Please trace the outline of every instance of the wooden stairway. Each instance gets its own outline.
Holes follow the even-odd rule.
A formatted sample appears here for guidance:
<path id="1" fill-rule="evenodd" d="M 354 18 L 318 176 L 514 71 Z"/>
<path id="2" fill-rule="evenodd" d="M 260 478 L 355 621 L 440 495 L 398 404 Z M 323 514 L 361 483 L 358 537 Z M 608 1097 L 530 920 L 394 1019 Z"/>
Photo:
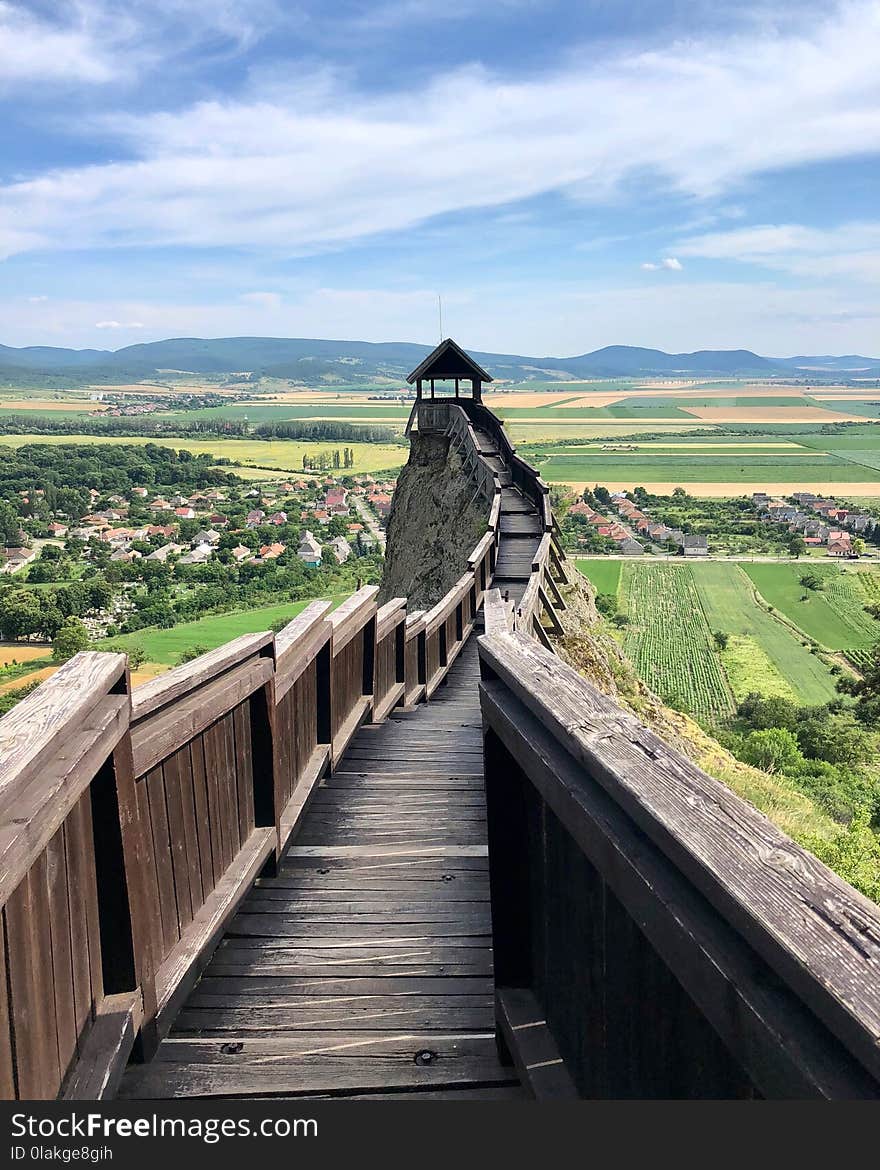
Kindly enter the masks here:
<path id="1" fill-rule="evenodd" d="M 317 787 L 300 832 L 277 877 L 258 879 L 153 1061 L 128 1070 L 119 1095 L 130 1098 L 288 1096 L 497 1098 L 522 1095 L 512 1070 L 499 1064 L 494 1041 L 493 979 L 476 640 L 471 638 L 432 702 L 360 730 L 333 775 Z"/>
<path id="2" fill-rule="evenodd" d="M 521 600 L 532 570 L 532 564 L 543 534 L 542 521 L 534 505 L 512 484 L 509 469 L 489 432 L 475 425 L 474 431 L 480 456 L 493 471 L 498 472 L 501 485 L 500 542 L 492 585 L 498 588 L 517 604 Z"/>

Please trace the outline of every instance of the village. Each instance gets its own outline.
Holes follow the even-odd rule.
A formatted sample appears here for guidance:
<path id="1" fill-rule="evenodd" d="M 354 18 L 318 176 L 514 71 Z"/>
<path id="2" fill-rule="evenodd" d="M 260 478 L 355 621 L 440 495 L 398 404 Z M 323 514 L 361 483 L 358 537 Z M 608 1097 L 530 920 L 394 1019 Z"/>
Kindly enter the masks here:
<path id="1" fill-rule="evenodd" d="M 69 542 L 84 562 L 93 559 L 92 540 L 110 551 L 110 563 L 130 564 L 138 560 L 185 565 L 203 564 L 228 549 L 230 562 L 259 564 L 279 558 L 289 550 L 290 541 L 271 539 L 261 544 L 242 539 L 231 547 L 227 537 L 305 524 L 293 552 L 308 567 L 319 568 L 328 556 L 343 565 L 351 556 L 373 555 L 384 539 L 380 526 L 390 512 L 394 480 L 377 481 L 367 474 L 357 476 L 316 478 L 288 480 L 275 486 L 250 489 L 240 494 L 251 505 L 239 525 L 223 510 L 231 494 L 228 489 L 212 488 L 186 496 L 179 494 L 160 495 L 142 487 L 132 487 L 129 500 L 116 492 L 104 497 L 93 488 L 88 492 L 95 509 L 78 518 L 55 518 L 47 524 L 47 539 L 30 541 L 22 528 L 20 544 L 3 547 L 0 573 L 14 574 L 35 562 L 47 543 L 63 547 Z M 133 507 L 149 514 L 153 522 L 125 524 Z M 344 534 L 332 521 L 345 520 Z M 204 525 L 190 535 L 192 521 Z M 19 492 L 25 506 L 30 502 L 26 492 Z M 37 488 L 33 496 L 43 496 L 43 491 Z M 365 520 L 362 505 L 368 506 Z M 332 526 L 332 534 L 322 531 Z"/>
<path id="2" fill-rule="evenodd" d="M 719 533 L 716 549 L 710 535 L 665 522 L 651 512 L 665 513 L 680 502 L 676 494 L 671 497 L 651 497 L 642 489 L 609 491 L 598 487 L 568 508 L 563 525 L 572 547 L 606 555 L 641 556 L 649 553 L 698 558 L 731 551 L 725 539 L 731 532 Z M 737 515 L 742 529 L 755 528 L 754 520 L 764 528 L 764 540 L 770 531 L 788 554 L 813 553 L 839 559 L 855 559 L 867 553 L 866 542 L 876 543 L 880 530 L 880 523 L 869 513 L 808 491 L 797 491 L 785 499 L 757 490 L 748 501 L 742 498 Z M 701 528 L 717 523 L 718 501 L 704 501 L 707 514 Z M 680 500 L 689 500 L 691 518 L 699 514 L 699 501 L 680 493 Z"/>

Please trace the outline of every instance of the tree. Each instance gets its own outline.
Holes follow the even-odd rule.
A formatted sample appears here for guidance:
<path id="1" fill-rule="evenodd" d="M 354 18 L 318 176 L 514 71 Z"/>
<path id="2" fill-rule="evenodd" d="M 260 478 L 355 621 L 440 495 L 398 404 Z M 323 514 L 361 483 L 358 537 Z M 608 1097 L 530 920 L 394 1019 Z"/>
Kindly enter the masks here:
<path id="1" fill-rule="evenodd" d="M 869 658 L 861 667 L 863 677 L 858 679 L 850 677 L 839 679 L 836 685 L 838 692 L 854 696 L 857 700 L 855 707 L 855 716 L 865 725 L 875 725 L 880 723 L 880 644 L 876 644 L 872 649 Z"/>
<path id="2" fill-rule="evenodd" d="M 798 741 L 792 732 L 784 728 L 774 727 L 750 732 L 744 739 L 739 754 L 743 761 L 770 774 L 789 771 L 797 768 L 804 760 Z"/>
<path id="3" fill-rule="evenodd" d="M 203 654 L 208 652 L 208 647 L 202 644 L 197 643 L 192 645 L 182 652 L 178 657 L 176 665 L 182 665 L 198 657 Z"/>
<path id="4" fill-rule="evenodd" d="M 617 611 L 617 599 L 615 595 L 606 593 L 596 595 L 595 601 L 596 607 L 603 616 L 610 617 Z"/>
<path id="5" fill-rule="evenodd" d="M 613 622 L 616 627 L 621 628 L 626 626 L 630 623 L 630 619 L 626 614 L 620 613 L 615 613 L 612 619 Z"/>
<path id="6" fill-rule="evenodd" d="M 56 661 L 63 662 L 72 657 L 77 653 L 88 648 L 89 644 L 89 636 L 85 625 L 77 618 L 70 618 L 60 628 L 53 642 L 53 657 Z"/>
<path id="7" fill-rule="evenodd" d="M 729 640 L 729 636 L 726 632 L 720 631 L 713 631 L 713 639 L 717 650 L 722 651 L 727 648 Z"/>
<path id="8" fill-rule="evenodd" d="M 869 760 L 871 753 L 870 736 L 861 728 L 853 714 L 847 711 L 824 716 L 818 715 L 800 722 L 796 730 L 797 739 L 802 751 L 807 757 L 826 761 L 831 764 L 852 765 Z"/>
<path id="9" fill-rule="evenodd" d="M 807 547 L 804 538 L 799 534 L 793 534 L 788 543 L 788 548 L 791 555 L 797 558 L 806 553 Z"/>
<path id="10" fill-rule="evenodd" d="M 824 587 L 824 583 L 822 577 L 813 572 L 805 572 L 799 579 L 799 583 L 805 588 L 815 591 L 821 591 Z"/>
<path id="11" fill-rule="evenodd" d="M 0 602 L 0 629 L 5 637 L 15 640 L 22 637 L 29 637 L 41 631 L 42 615 L 36 592 L 23 589 L 13 589 L 4 593 Z"/>
<path id="12" fill-rule="evenodd" d="M 147 653 L 144 647 L 139 644 L 127 644 L 120 642 L 110 642 L 105 644 L 102 648 L 105 652 L 119 653 L 123 653 L 127 655 L 129 668 L 132 670 L 138 670 L 147 660 Z"/>
<path id="13" fill-rule="evenodd" d="M 866 549 L 866 545 L 864 540 L 860 538 L 855 538 L 852 543 L 852 551 L 857 556 L 863 555 Z"/>
<path id="14" fill-rule="evenodd" d="M 794 730 L 798 719 L 800 708 L 794 701 L 778 696 L 764 696 L 752 691 L 737 707 L 737 715 L 755 730 L 778 727 Z"/>

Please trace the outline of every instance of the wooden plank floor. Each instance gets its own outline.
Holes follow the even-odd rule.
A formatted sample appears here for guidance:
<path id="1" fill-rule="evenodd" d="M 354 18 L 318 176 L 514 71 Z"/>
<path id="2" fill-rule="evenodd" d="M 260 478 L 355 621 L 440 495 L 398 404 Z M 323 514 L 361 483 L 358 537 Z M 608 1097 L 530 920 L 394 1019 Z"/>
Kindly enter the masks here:
<path id="1" fill-rule="evenodd" d="M 500 1065 L 494 1043 L 492 959 L 476 640 L 471 638 L 431 703 L 360 730 L 333 776 L 321 782 L 278 878 L 258 880 L 152 1062 L 128 1070 L 119 1095 L 131 1098 L 254 1096 L 334 1096 L 486 1099 L 521 1095 L 512 1070 Z"/>

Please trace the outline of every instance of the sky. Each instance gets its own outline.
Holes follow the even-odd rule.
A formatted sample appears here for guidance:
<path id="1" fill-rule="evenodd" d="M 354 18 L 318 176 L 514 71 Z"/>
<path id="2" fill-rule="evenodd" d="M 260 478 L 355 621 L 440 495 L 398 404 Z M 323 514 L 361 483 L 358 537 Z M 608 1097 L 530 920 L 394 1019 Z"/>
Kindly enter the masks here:
<path id="1" fill-rule="evenodd" d="M 258 335 L 436 342 L 441 295 L 444 333 L 477 350 L 571 357 L 613 343 L 678 350 L 744 347 L 767 355 L 880 353 L 880 0 L 745 0 L 737 5 L 699 0 L 164 0 L 0 0 L 0 344 L 110 348 L 172 336 Z"/>

